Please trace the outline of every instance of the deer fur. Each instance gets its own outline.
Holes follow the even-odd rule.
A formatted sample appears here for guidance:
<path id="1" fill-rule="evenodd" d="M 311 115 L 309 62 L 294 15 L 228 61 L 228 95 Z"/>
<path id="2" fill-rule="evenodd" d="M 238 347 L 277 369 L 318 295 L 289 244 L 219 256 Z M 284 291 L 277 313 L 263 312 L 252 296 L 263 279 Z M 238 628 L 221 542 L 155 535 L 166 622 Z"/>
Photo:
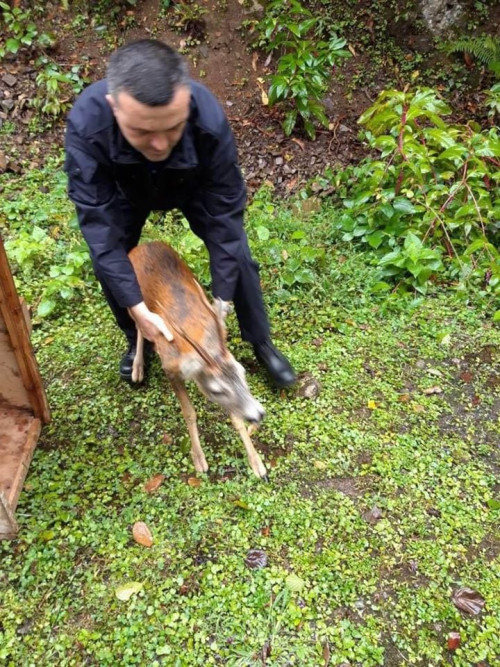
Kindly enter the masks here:
<path id="1" fill-rule="evenodd" d="M 159 241 L 138 245 L 129 255 L 147 307 L 162 317 L 175 339 L 170 343 L 161 335 L 154 341 L 163 369 L 168 377 L 179 400 L 191 441 L 191 454 L 196 472 L 207 472 L 208 466 L 199 439 L 196 415 L 185 387 L 185 382 L 193 380 L 206 398 L 216 403 L 229 413 L 234 427 L 243 442 L 248 456 L 249 464 L 256 476 L 263 478 L 267 476 L 267 471 L 251 440 L 245 421 L 255 425 L 261 421 L 265 414 L 262 406 L 251 394 L 245 379 L 244 369 L 227 349 L 223 302 L 218 298 L 211 304 L 190 269 L 169 245 Z M 134 360 L 132 378 L 133 382 L 142 382 L 144 375 L 143 350 L 143 336 L 138 329 L 136 355 Z"/>

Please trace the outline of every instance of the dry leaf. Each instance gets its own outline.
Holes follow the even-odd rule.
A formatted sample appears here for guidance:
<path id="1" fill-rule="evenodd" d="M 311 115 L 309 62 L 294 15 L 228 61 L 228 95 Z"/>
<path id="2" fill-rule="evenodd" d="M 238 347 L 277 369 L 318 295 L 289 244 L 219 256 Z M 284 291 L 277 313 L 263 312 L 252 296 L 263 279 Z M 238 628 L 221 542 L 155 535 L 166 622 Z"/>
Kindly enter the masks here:
<path id="1" fill-rule="evenodd" d="M 255 51 L 252 57 L 252 67 L 255 72 L 257 69 L 257 65 L 259 54 L 256 52 Z"/>
<path id="2" fill-rule="evenodd" d="M 326 641 L 323 647 L 323 658 L 325 661 L 325 666 L 323 667 L 329 667 L 331 655 L 328 642 Z"/>
<path id="3" fill-rule="evenodd" d="M 400 394 L 398 397 L 398 401 L 404 403 L 409 401 L 410 399 L 410 395 L 408 394 Z"/>
<path id="4" fill-rule="evenodd" d="M 144 489 L 147 493 L 151 493 L 158 489 L 165 479 L 165 475 L 161 474 L 157 474 L 148 480 L 144 485 Z"/>
<path id="5" fill-rule="evenodd" d="M 153 538 L 151 533 L 147 525 L 143 522 L 138 522 L 134 523 L 132 530 L 133 537 L 136 542 L 146 547 L 151 547 L 153 543 Z"/>
<path id="6" fill-rule="evenodd" d="M 414 412 L 417 413 L 422 413 L 425 411 L 425 407 L 419 404 L 414 404 L 413 407 Z"/>
<path id="7" fill-rule="evenodd" d="M 193 477 L 189 477 L 187 481 L 188 485 L 192 487 L 199 487 L 201 484 L 201 480 L 197 478 Z"/>
<path id="8" fill-rule="evenodd" d="M 264 106 L 268 106 L 269 102 L 269 100 L 268 95 L 266 91 L 262 90 L 261 93 L 261 97 L 262 103 Z"/>
<path id="9" fill-rule="evenodd" d="M 460 634 L 457 632 L 450 632 L 448 635 L 447 644 L 448 650 L 453 651 L 454 651 L 459 647 L 461 639 Z"/>
<path id="10" fill-rule="evenodd" d="M 356 54 L 354 47 L 352 45 L 348 45 L 348 49 L 355 58 Z"/>
<path id="11" fill-rule="evenodd" d="M 304 142 L 298 139 L 294 138 L 292 138 L 292 141 L 298 145 L 299 145 L 302 150 L 305 150 L 305 146 Z"/>
<path id="12" fill-rule="evenodd" d="M 429 388 L 428 388 L 423 391 L 424 394 L 428 395 L 439 394 L 443 392 L 443 390 L 438 386 L 433 386 Z"/>
<path id="13" fill-rule="evenodd" d="M 466 587 L 458 589 L 454 593 L 452 599 L 456 607 L 463 611 L 473 615 L 479 614 L 485 605 L 485 599 L 476 591 Z"/>

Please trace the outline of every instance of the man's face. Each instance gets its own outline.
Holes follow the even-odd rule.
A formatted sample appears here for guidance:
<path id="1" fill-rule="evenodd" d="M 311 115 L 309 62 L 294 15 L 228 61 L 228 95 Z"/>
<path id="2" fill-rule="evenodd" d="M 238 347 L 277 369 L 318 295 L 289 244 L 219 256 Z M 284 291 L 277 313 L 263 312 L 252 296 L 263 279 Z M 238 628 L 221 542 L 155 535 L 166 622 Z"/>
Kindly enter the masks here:
<path id="1" fill-rule="evenodd" d="M 179 86 L 169 104 L 152 107 L 139 102 L 126 92 L 120 92 L 116 98 L 110 95 L 105 96 L 111 106 L 118 125 L 122 133 L 130 145 L 151 161 L 156 162 L 165 160 L 170 154 L 174 147 L 180 140 L 189 116 L 190 104 L 190 90 L 188 86 Z"/>

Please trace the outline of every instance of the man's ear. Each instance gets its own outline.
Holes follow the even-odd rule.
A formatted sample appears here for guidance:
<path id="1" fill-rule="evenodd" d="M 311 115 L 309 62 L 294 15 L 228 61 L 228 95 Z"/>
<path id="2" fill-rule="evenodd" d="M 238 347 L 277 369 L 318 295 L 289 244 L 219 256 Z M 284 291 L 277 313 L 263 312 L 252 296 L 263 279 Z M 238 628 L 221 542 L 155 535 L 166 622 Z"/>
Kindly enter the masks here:
<path id="1" fill-rule="evenodd" d="M 117 108 L 115 99 L 114 98 L 111 94 L 106 94 L 105 98 L 111 107 L 113 111 L 114 115 L 116 115 Z"/>

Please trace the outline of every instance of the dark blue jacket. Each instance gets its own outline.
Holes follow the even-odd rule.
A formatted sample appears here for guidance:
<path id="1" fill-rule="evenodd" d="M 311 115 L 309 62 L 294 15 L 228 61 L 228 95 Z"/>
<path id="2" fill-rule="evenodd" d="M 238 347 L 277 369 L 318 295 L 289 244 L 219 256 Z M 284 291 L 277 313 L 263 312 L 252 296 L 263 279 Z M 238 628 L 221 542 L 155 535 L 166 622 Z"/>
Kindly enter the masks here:
<path id="1" fill-rule="evenodd" d="M 76 208 L 80 226 L 89 248 L 96 272 L 122 307 L 130 307 L 142 301 L 142 295 L 127 254 L 127 245 L 138 233 L 149 211 L 179 208 L 187 218 L 192 228 L 205 242 L 209 251 L 213 294 L 225 300 L 232 300 L 239 274 L 239 265 L 247 242 L 243 229 L 243 215 L 246 196 L 244 183 L 238 165 L 234 139 L 223 109 L 209 90 L 197 82 L 191 82 L 191 101 L 189 118 L 181 140 L 158 170 L 127 142 L 119 130 L 111 108 L 106 99 L 107 83 L 103 80 L 88 86 L 79 97 L 69 115 L 67 124 L 65 169 L 69 179 L 68 193 Z"/>

